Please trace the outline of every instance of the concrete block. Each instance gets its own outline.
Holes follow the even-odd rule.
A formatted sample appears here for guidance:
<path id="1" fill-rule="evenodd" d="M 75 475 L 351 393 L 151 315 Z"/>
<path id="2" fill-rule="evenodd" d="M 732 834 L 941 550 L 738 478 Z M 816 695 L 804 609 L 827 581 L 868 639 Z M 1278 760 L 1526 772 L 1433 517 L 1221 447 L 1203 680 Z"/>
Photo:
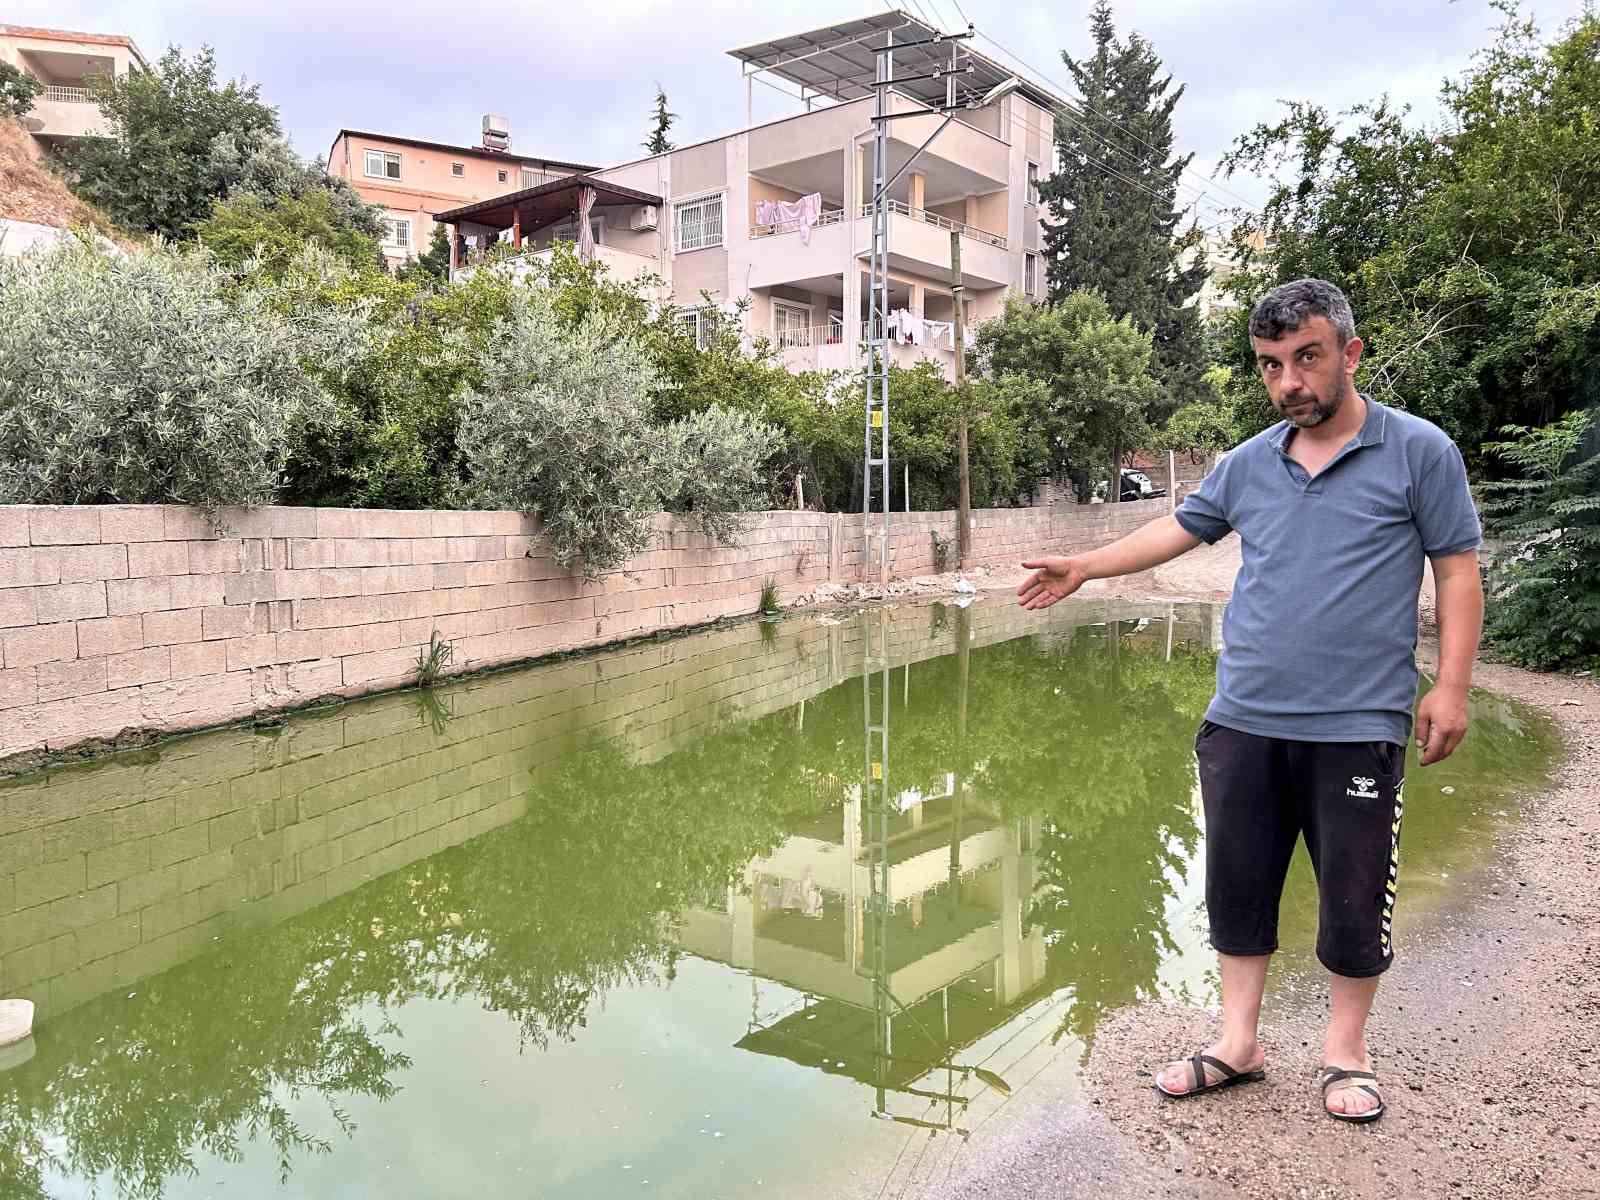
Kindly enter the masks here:
<path id="1" fill-rule="evenodd" d="M 165 681 L 171 677 L 171 650 L 166 647 L 155 647 L 109 656 L 104 662 L 106 675 L 105 686 L 113 689 Z"/>
<path id="2" fill-rule="evenodd" d="M 129 577 L 128 547 L 118 544 L 61 547 L 47 552 L 55 559 L 60 581 L 64 583 L 90 582 Z"/>
<path id="3" fill-rule="evenodd" d="M 19 708 L 23 706 L 37 703 L 37 668 L 31 666 L 17 669 L 0 669 L 0 711 Z"/>
<path id="4" fill-rule="evenodd" d="M 344 687 L 371 686 L 408 680 L 415 676 L 417 651 L 413 646 L 352 655 L 342 658 Z"/>
<path id="5" fill-rule="evenodd" d="M 205 675 L 220 674 L 226 671 L 226 643 L 220 640 L 187 645 L 177 645 L 170 647 L 170 660 L 169 679 L 182 680 Z"/>
<path id="6" fill-rule="evenodd" d="M 0 547 L 28 546 L 29 542 L 28 517 L 28 506 L 0 506 Z"/>
<path id="7" fill-rule="evenodd" d="M 220 514 L 229 535 L 246 538 L 303 538 L 317 536 L 318 509 L 300 507 L 271 506 L 247 509 L 232 507 L 222 509 Z"/>
<path id="8" fill-rule="evenodd" d="M 179 827 L 147 839 L 148 869 L 158 870 L 185 860 L 199 857 L 210 852 L 209 821 L 203 821 Z"/>
<path id="9" fill-rule="evenodd" d="M 179 609 L 197 609 L 224 605 L 225 601 L 225 575 L 203 575 L 189 574 L 171 579 L 173 607 Z"/>
<path id="10" fill-rule="evenodd" d="M 178 610 L 145 613 L 143 620 L 143 634 L 145 645 L 149 647 L 196 643 L 203 640 L 203 608 L 189 608 Z"/>
<path id="11" fill-rule="evenodd" d="M 139 911 L 163 900 L 180 894 L 180 873 L 177 863 L 118 880 L 115 886 L 115 913 L 125 914 Z"/>
<path id="12" fill-rule="evenodd" d="M 124 730 L 142 726 L 138 688 L 83 695 L 37 705 L 33 708 L 49 749 L 63 749 L 90 738 L 114 738 Z"/>
<path id="13" fill-rule="evenodd" d="M 37 704 L 106 691 L 108 686 L 108 661 L 105 657 L 47 663 L 37 667 Z"/>
<path id="14" fill-rule="evenodd" d="M 119 543 L 158 541 L 165 539 L 165 511 L 168 506 L 156 505 L 106 505 L 99 508 L 101 519 L 101 540 L 106 543 Z"/>
<path id="15" fill-rule="evenodd" d="M 229 672 L 242 671 L 278 662 L 278 635 L 269 633 L 228 640 L 225 644 L 227 655 L 227 668 Z"/>
<path id="16" fill-rule="evenodd" d="M 247 672 L 229 672 L 224 674 L 205 676 L 162 684 L 147 685 L 141 689 L 144 722 L 159 728 L 190 728 L 205 724 L 219 723 L 250 713 L 252 706 L 251 678 Z"/>
<path id="17" fill-rule="evenodd" d="M 0 588 L 0 630 L 34 624 L 37 620 L 37 608 L 33 589 L 30 587 Z"/>
<path id="18" fill-rule="evenodd" d="M 77 625 L 78 651 L 85 658 L 124 653 L 143 648 L 143 620 L 140 615 L 79 621 Z"/>
<path id="19" fill-rule="evenodd" d="M 80 930 L 76 934 L 78 952 L 83 962 L 90 963 L 133 948 L 139 944 L 141 936 L 140 920 L 138 914 L 129 914 Z"/>
<path id="20" fill-rule="evenodd" d="M 226 638 L 235 638 L 247 636 L 254 632 L 254 620 L 252 606 L 246 604 L 203 608 L 202 613 L 202 638 L 207 641 Z"/>
<path id="21" fill-rule="evenodd" d="M 34 589 L 37 620 L 42 624 L 100 618 L 108 616 L 106 582 L 94 582 L 50 585 Z"/>
<path id="22" fill-rule="evenodd" d="M 15 877 L 15 904 L 20 909 L 27 909 L 81 893 L 86 889 L 86 854 L 80 852 L 55 861 L 31 865 L 17 871 Z"/>
<path id="23" fill-rule="evenodd" d="M 335 567 L 337 542 L 330 538 L 295 538 L 289 540 L 289 552 L 288 567 L 295 570 Z"/>
<path id="24" fill-rule="evenodd" d="M 101 541 L 101 516 L 97 506 L 29 506 L 28 513 L 30 543 L 35 546 L 83 544 L 95 544 Z"/>
<path id="25" fill-rule="evenodd" d="M 143 873 L 150 869 L 150 839 L 139 839 L 90 851 L 87 855 L 87 887 L 95 888 Z"/>
<path id="26" fill-rule="evenodd" d="M 39 625 L 0 632 L 0 651 L 3 655 L 3 666 L 7 669 L 34 666 L 41 664 L 76 659 L 78 650 L 76 627 L 73 623 Z"/>
<path id="27" fill-rule="evenodd" d="M 153 541 L 133 543 L 126 546 L 128 577 L 139 578 L 183 575 L 189 572 L 189 555 L 186 542 Z"/>
<path id="28" fill-rule="evenodd" d="M 169 579 L 152 577 L 135 579 L 109 581 L 105 584 L 108 604 L 106 615 L 117 616 L 148 613 L 166 610 L 173 608 L 171 583 Z"/>
<path id="29" fill-rule="evenodd" d="M 40 828 L 27 828 L 0 837 L 0 877 L 9 878 L 22 868 L 38 865 L 43 862 L 43 836 Z M 0 912 L 10 911 L 8 908 L 0 907 Z"/>
<path id="30" fill-rule="evenodd" d="M 288 685 L 292 692 L 303 698 L 311 698 L 336 692 L 343 686 L 343 675 L 341 659 L 329 658 L 314 661 L 289 664 L 287 671 Z"/>
<path id="31" fill-rule="evenodd" d="M 201 541 L 191 541 L 180 543 L 187 549 L 188 573 L 198 575 L 226 575 L 239 573 L 242 569 L 241 539 L 236 538 L 226 538 Z"/>

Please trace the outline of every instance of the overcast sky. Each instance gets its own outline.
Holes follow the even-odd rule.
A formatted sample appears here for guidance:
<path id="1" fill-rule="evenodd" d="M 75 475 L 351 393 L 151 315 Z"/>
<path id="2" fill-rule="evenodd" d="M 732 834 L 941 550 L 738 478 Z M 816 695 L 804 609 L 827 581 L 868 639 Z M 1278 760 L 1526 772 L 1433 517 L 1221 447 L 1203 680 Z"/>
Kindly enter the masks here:
<path id="1" fill-rule="evenodd" d="M 671 136 L 680 145 L 732 131 L 744 122 L 744 94 L 731 48 L 887 10 L 887 0 L 816 0 L 752 5 L 745 0 L 534 0 L 533 4 L 504 0 L 272 0 L 7 0 L 6 21 L 129 35 L 153 59 L 171 43 L 215 46 L 220 73 L 259 81 L 301 154 L 323 154 L 339 127 L 360 128 L 456 143 L 476 142 L 482 114 L 496 111 L 510 118 L 514 150 L 605 166 L 639 156 L 657 81 L 680 116 Z M 1187 90 L 1175 113 L 1179 148 L 1196 152 L 1195 169 L 1208 176 L 1235 135 L 1280 111 L 1279 100 L 1301 97 L 1337 109 L 1387 91 L 1433 116 L 1440 80 L 1465 66 L 1499 21 L 1487 0 L 1119 0 L 1114 7 L 1119 30 L 1142 32 Z M 1031 74 L 1071 94 L 1060 50 L 1086 54 L 1088 0 L 1048 4 L 966 0 L 959 7 L 979 30 L 978 50 L 1005 61 L 1006 52 L 1019 55 Z M 1548 34 L 1581 10 L 1583 0 L 1524 0 Z M 758 85 L 754 110 L 759 121 L 801 110 L 796 101 Z M 950 29 L 960 28 L 957 0 L 918 0 Z M 1260 184 L 1236 179 L 1222 185 L 1257 200 Z M 1231 203 L 1226 193 L 1212 190 L 1213 201 Z"/>

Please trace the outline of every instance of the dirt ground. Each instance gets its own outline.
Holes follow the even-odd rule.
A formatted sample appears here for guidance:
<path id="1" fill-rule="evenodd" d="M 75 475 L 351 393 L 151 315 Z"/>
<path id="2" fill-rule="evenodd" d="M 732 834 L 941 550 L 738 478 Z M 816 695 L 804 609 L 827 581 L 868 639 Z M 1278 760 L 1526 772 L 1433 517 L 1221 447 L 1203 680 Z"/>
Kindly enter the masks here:
<path id="1" fill-rule="evenodd" d="M 1370 1047 L 1389 1109 L 1382 1121 L 1359 1128 L 1324 1118 L 1313 1082 L 1325 1013 L 1322 989 L 1270 996 L 1262 1033 L 1268 1056 L 1268 1082 L 1183 1102 L 1161 1102 L 1152 1092 L 1152 1068 L 1211 1041 L 1214 1018 L 1199 1010 L 1151 1004 L 1123 1011 L 1100 1029 L 1087 1064 L 1089 1117 L 1067 1122 L 1042 1111 L 960 1194 L 1015 1198 L 1047 1195 L 1338 1198 L 1600 1197 L 1600 799 L 1600 687 L 1594 679 L 1543 675 L 1480 663 L 1474 682 L 1547 712 L 1563 730 L 1566 752 L 1551 792 L 1526 799 L 1524 820 L 1506 835 L 1491 870 L 1464 887 L 1452 906 L 1409 937 L 1380 992 L 1370 1032 Z M 1100 595 L 1225 599 L 1237 564 L 1237 538 L 1143 576 L 1092 587 Z M 984 580 L 984 590 L 1016 582 L 997 573 Z M 1437 652 L 1426 636 L 1418 658 L 1427 665 Z"/>

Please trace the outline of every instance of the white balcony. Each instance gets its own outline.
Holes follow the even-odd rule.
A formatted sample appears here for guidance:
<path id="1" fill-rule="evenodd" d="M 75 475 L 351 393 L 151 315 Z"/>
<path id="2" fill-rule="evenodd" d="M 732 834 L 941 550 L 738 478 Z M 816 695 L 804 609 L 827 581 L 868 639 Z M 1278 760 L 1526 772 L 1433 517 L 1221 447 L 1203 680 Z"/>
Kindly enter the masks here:
<path id="1" fill-rule="evenodd" d="M 109 124 L 86 87 L 48 84 L 23 120 L 24 125 L 35 135 L 43 137 L 110 137 Z"/>

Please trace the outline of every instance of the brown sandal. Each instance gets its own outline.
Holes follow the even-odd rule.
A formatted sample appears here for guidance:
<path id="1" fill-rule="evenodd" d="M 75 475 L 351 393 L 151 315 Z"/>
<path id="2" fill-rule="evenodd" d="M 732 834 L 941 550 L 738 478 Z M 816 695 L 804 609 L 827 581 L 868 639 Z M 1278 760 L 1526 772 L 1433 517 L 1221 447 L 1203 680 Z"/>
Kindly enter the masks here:
<path id="1" fill-rule="evenodd" d="M 1169 1098 L 1183 1099 L 1245 1083 L 1262 1081 L 1266 1078 L 1264 1070 L 1241 1072 L 1214 1057 L 1198 1052 L 1188 1059 L 1195 1085 L 1186 1091 L 1177 1092 L 1169 1090 L 1162 1085 L 1158 1076 L 1155 1085 L 1157 1090 Z M 1221 1074 L 1221 1079 L 1210 1080 L 1206 1073 L 1208 1067 Z"/>

